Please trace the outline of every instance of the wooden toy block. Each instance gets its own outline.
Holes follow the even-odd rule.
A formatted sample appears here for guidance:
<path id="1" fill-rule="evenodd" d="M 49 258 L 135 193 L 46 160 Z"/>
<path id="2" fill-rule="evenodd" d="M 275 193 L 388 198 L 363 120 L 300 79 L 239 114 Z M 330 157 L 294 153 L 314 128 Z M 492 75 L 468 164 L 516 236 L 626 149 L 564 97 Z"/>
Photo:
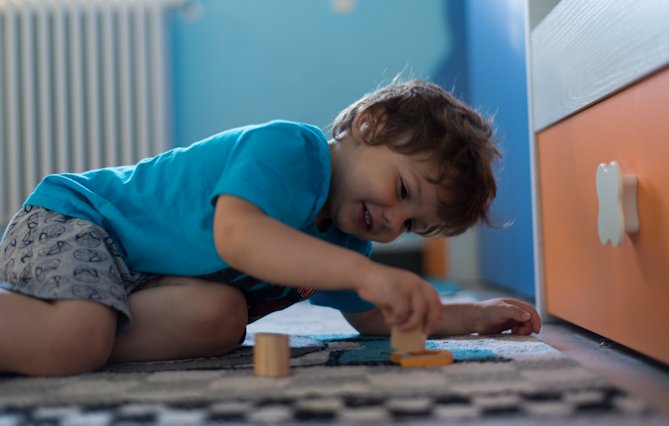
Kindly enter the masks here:
<path id="1" fill-rule="evenodd" d="M 420 326 L 408 331 L 401 331 L 396 327 L 392 327 L 390 345 L 394 349 L 403 352 L 420 352 L 425 350 L 425 343 L 426 337 L 423 333 L 422 328 Z"/>
<path id="2" fill-rule="evenodd" d="M 393 351 L 390 356 L 390 359 L 392 363 L 396 364 L 400 364 L 401 360 L 402 357 L 408 354 L 407 352 Z"/>
<path id="3" fill-rule="evenodd" d="M 270 333 L 259 333 L 255 335 L 255 342 L 253 354 L 254 366 L 254 373 L 257 376 L 270 377 L 282 377 L 290 375 L 290 357 L 289 336 L 284 334 Z"/>
<path id="4" fill-rule="evenodd" d="M 403 367 L 431 367 L 447 365 L 452 363 L 454 358 L 452 352 L 445 350 L 428 350 L 426 349 L 420 352 L 400 352 L 398 351 L 392 352 L 390 358 L 393 363 L 399 364 Z"/>

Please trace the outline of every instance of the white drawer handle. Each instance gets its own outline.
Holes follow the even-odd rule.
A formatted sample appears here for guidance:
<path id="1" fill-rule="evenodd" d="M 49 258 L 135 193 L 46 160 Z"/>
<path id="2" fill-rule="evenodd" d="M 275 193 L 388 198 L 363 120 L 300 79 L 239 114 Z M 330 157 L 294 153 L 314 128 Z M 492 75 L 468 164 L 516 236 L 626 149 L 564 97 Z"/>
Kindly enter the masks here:
<path id="1" fill-rule="evenodd" d="M 639 222 L 637 210 L 637 179 L 635 175 L 623 175 L 618 163 L 614 161 L 608 165 L 600 164 L 597 169 L 596 176 L 596 187 L 599 205 L 598 214 L 598 227 L 599 239 L 602 245 L 610 243 L 615 246 L 620 246 L 624 239 L 625 233 L 639 233 Z"/>

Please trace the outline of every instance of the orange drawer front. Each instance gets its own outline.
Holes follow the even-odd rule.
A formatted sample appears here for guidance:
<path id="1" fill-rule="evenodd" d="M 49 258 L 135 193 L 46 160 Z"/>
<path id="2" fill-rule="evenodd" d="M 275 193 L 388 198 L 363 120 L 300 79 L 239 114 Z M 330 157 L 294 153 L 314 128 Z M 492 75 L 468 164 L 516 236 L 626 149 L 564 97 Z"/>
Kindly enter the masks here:
<path id="1" fill-rule="evenodd" d="M 539 133 L 537 137 L 543 241 L 544 288 L 547 312 L 669 364 L 669 69 L 665 69 L 621 92 Z M 637 200 L 640 228 L 639 233 L 627 236 L 621 246 L 601 245 L 598 236 L 598 203 L 595 178 L 598 164 L 618 161 L 625 175 L 634 173 L 638 180 Z"/>

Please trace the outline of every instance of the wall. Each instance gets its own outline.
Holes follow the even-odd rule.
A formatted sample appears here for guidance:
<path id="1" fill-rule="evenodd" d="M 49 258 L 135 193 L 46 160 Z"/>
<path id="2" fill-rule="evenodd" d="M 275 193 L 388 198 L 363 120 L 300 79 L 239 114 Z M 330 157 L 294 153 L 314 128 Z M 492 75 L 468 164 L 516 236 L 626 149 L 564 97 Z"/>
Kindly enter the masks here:
<path id="1" fill-rule="evenodd" d="M 222 129 L 279 118 L 309 122 L 322 128 L 327 134 L 328 126 L 342 108 L 400 73 L 405 77 L 431 79 L 461 96 L 466 96 L 467 82 L 464 35 L 464 2 L 460 0 L 311 0 L 201 0 L 191 4 L 201 7 L 200 16 L 192 19 L 180 12 L 172 13 L 170 25 L 172 30 L 171 53 L 173 64 L 174 97 L 173 102 L 175 144 L 184 146 Z M 374 244 L 374 252 L 421 250 L 422 238 L 406 236 L 389 245 Z M 471 264 L 471 260 L 459 265 Z"/>
<path id="2" fill-rule="evenodd" d="M 405 76 L 430 79 L 436 73 L 446 77 L 446 84 L 451 85 L 449 73 L 465 74 L 449 63 L 454 47 L 454 38 L 448 25 L 451 6 L 443 0 L 423 0 L 416 2 L 405 0 L 243 0 L 200 0 L 203 12 L 198 20 L 188 20 L 180 13 L 173 13 L 171 24 L 173 31 L 172 47 L 174 92 L 174 132 L 176 145 L 186 145 L 226 128 L 278 118 L 306 121 L 325 129 L 341 109 L 380 84 L 389 82 L 397 73 L 404 71 Z"/>
<path id="3" fill-rule="evenodd" d="M 529 180 L 526 130 L 526 115 L 523 58 L 522 15 L 513 1 L 453 0 L 281 0 L 200 0 L 203 10 L 199 19 L 189 20 L 177 12 L 172 18 L 172 46 L 174 93 L 174 132 L 176 145 L 186 145 L 226 128 L 277 118 L 307 121 L 325 130 L 340 109 L 401 72 L 410 77 L 432 79 L 486 112 L 495 114 L 502 146 L 506 154 L 505 168 L 500 175 L 500 193 L 494 210 L 497 217 L 515 221 L 512 227 L 501 232 L 477 229 L 450 242 L 450 274 L 455 279 L 475 279 L 481 277 L 512 287 L 516 284 L 522 293 L 532 288 Z M 389 246 L 375 245 L 375 250 L 416 250 L 422 243 L 411 236 Z"/>
<path id="4" fill-rule="evenodd" d="M 525 2 L 521 0 L 472 0 L 465 3 L 469 85 L 469 102 L 483 112 L 494 116 L 497 137 L 504 155 L 504 159 L 498 172 L 498 195 L 492 209 L 493 215 L 499 224 L 512 223 L 507 229 L 500 230 L 485 228 L 480 228 L 479 243 L 481 278 L 516 291 L 527 296 L 534 296 L 532 240 L 531 191 L 529 152 L 529 140 L 525 56 Z"/>

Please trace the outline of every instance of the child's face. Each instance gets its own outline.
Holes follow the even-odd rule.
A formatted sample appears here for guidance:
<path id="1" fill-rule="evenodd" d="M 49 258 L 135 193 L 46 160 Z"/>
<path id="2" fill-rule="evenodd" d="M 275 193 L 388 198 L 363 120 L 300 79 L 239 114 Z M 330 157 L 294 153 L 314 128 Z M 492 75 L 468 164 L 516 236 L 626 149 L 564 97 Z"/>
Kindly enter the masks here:
<path id="1" fill-rule="evenodd" d="M 437 215 L 437 186 L 427 181 L 425 177 L 429 163 L 416 156 L 408 156 L 394 152 L 385 145 L 371 146 L 357 141 L 351 136 L 347 136 L 344 140 L 332 146 L 333 171 L 330 194 L 327 205 L 330 218 L 341 230 L 358 238 L 380 242 L 390 242 L 397 238 L 401 233 L 411 231 L 424 233 L 441 223 Z"/>

